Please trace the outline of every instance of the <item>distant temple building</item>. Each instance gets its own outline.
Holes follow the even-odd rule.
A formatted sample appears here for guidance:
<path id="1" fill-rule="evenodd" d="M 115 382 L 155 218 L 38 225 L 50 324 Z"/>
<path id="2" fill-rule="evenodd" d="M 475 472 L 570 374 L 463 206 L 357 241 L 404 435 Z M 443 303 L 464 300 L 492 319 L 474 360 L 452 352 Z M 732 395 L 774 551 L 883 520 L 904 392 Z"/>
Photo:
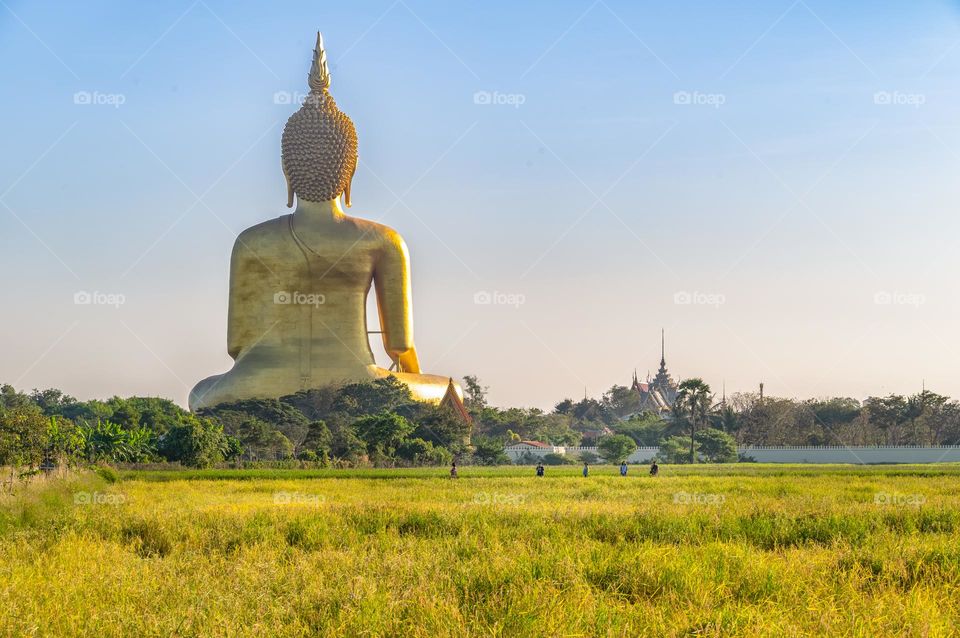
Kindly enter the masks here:
<path id="1" fill-rule="evenodd" d="M 648 373 L 646 382 L 639 381 L 635 370 L 631 389 L 639 394 L 640 401 L 639 412 L 649 412 L 666 416 L 671 412 L 678 393 L 678 386 L 667 370 L 665 362 L 664 335 L 662 330 L 661 339 L 661 357 L 660 366 L 655 377 L 651 380 Z"/>

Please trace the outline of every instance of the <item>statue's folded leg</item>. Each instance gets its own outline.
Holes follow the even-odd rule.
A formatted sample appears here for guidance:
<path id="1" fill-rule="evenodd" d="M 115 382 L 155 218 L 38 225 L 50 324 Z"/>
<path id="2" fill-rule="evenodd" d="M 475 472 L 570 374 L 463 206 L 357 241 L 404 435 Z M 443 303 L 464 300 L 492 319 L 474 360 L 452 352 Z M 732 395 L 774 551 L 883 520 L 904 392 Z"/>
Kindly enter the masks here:
<path id="1" fill-rule="evenodd" d="M 448 389 L 451 379 L 445 376 L 425 374 L 418 374 L 390 371 L 389 374 L 410 388 L 413 398 L 422 401 L 437 403 L 442 400 Z M 454 383 L 454 389 L 462 401 L 462 391 L 458 384 Z"/>
<path id="2" fill-rule="evenodd" d="M 190 393 L 188 403 L 191 411 L 195 411 L 200 408 L 209 407 L 216 404 L 216 388 L 227 375 L 226 374 L 215 375 L 202 380 L 196 384 Z"/>

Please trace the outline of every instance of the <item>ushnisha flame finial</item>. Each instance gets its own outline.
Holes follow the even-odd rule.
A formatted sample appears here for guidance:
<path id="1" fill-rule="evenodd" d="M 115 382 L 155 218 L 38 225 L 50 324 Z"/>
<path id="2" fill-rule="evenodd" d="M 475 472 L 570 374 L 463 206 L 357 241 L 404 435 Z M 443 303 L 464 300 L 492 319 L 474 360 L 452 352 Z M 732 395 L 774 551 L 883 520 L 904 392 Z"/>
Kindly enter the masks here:
<path id="1" fill-rule="evenodd" d="M 312 65 L 308 77 L 308 83 L 312 92 L 317 93 L 329 89 L 331 81 L 326 54 L 321 33 L 318 30 Z"/>

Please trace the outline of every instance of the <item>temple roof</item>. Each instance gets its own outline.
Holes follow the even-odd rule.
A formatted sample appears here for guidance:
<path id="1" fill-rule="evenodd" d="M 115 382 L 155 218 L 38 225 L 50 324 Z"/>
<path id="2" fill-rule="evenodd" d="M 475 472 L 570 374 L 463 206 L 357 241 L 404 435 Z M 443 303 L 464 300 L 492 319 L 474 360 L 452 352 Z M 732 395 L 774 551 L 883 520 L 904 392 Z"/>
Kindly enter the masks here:
<path id="1" fill-rule="evenodd" d="M 450 378 L 446 391 L 440 402 L 440 407 L 447 407 L 451 409 L 467 424 L 472 424 L 472 418 L 466 408 L 457 391 L 452 378 Z"/>

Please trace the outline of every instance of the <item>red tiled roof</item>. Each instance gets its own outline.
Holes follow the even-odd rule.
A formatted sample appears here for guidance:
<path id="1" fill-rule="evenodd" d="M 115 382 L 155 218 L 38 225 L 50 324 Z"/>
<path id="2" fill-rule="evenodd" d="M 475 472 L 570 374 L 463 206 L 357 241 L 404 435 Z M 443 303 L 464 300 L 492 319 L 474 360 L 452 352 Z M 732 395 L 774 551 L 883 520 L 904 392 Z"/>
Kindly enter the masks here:
<path id="1" fill-rule="evenodd" d="M 520 441 L 517 445 L 523 444 L 528 445 L 533 447 L 544 448 L 551 448 L 552 446 L 548 444 L 542 442 L 536 441 Z"/>

